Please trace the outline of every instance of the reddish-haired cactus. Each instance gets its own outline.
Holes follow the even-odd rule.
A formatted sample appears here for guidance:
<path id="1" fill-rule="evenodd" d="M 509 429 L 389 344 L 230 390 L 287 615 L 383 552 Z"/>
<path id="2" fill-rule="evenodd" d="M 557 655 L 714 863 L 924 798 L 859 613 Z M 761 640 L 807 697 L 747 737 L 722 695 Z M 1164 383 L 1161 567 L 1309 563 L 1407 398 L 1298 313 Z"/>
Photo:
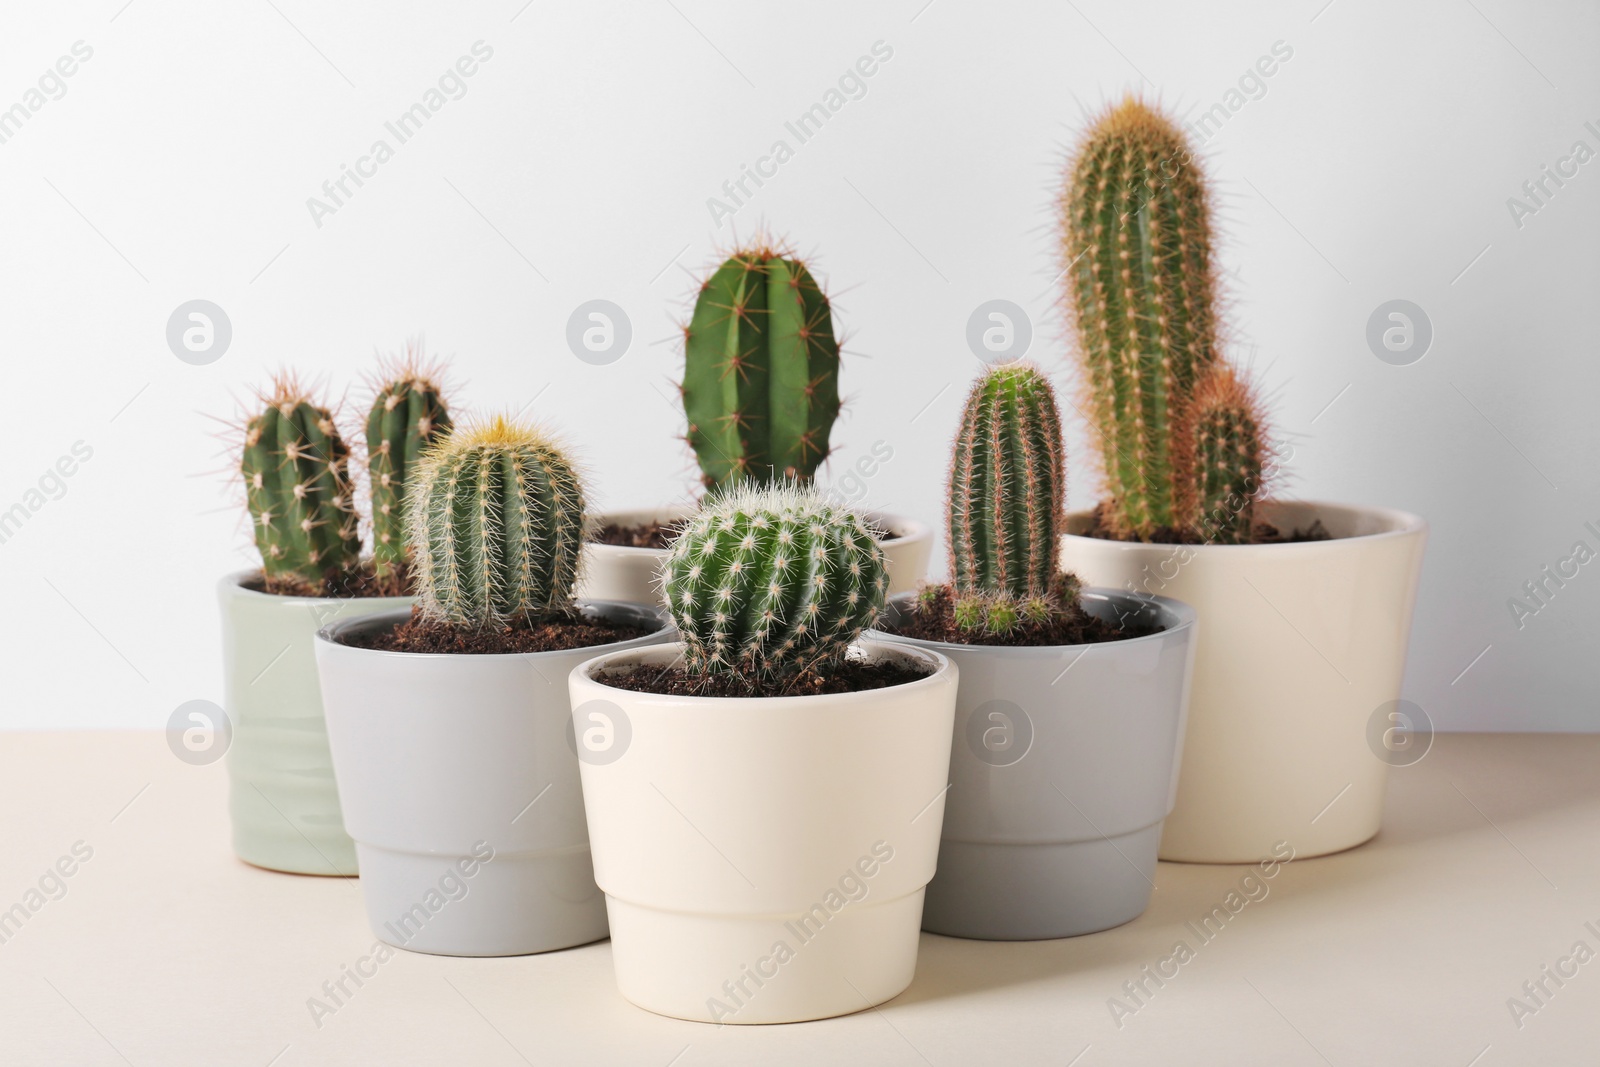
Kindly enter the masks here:
<path id="1" fill-rule="evenodd" d="M 379 582 L 393 582 L 403 575 L 407 556 L 404 528 L 404 499 L 408 476 L 413 473 L 424 451 L 451 431 L 452 422 L 435 372 L 424 365 L 417 350 L 408 346 L 407 355 L 387 371 L 368 414 L 366 430 L 372 511 L 374 565 Z"/>
<path id="2" fill-rule="evenodd" d="M 1190 403 L 1182 431 L 1189 467 L 1193 473 L 1193 498 L 1188 511 L 1195 516 L 1195 530 L 1207 543 L 1242 544 L 1250 542 L 1253 526 L 1253 501 L 1261 490 L 1263 473 L 1261 420 L 1257 404 L 1249 389 L 1226 365 L 1219 365 L 1199 384 Z"/>

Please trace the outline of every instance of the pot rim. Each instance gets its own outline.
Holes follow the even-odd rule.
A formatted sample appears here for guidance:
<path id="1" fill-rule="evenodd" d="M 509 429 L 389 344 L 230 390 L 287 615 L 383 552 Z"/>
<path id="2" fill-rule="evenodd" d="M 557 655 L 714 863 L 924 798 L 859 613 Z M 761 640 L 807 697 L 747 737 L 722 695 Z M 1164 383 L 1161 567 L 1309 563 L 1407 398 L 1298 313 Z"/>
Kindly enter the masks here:
<path id="1" fill-rule="evenodd" d="M 262 568 L 258 567 L 253 569 L 241 570 L 227 573 L 219 579 L 219 588 L 233 595 L 262 598 L 286 605 L 393 601 L 397 602 L 414 600 L 413 594 L 359 597 L 355 596 L 311 596 L 276 594 L 248 588 L 244 585 L 245 581 L 261 577 L 264 573 Z"/>
<path id="2" fill-rule="evenodd" d="M 1264 544 L 1173 544 L 1115 540 L 1092 537 L 1080 533 L 1064 532 L 1060 537 L 1128 550 L 1158 551 L 1165 554 L 1184 549 L 1195 552 L 1218 553 L 1240 553 L 1250 551 L 1281 553 L 1288 551 L 1312 552 L 1323 551 L 1343 543 L 1367 543 L 1381 539 L 1395 539 L 1427 533 L 1428 522 L 1417 514 L 1393 508 L 1302 499 L 1275 499 L 1259 501 L 1258 506 L 1288 505 L 1312 508 L 1319 520 L 1324 509 L 1348 512 L 1378 517 L 1389 522 L 1389 528 L 1373 532 L 1318 540 Z M 1091 518 L 1094 508 L 1067 512 L 1068 523 Z"/>
<path id="3" fill-rule="evenodd" d="M 921 688 L 931 690 L 945 685 L 957 668 L 948 658 L 932 648 L 914 647 L 863 634 L 852 647 L 880 646 L 891 653 L 917 659 L 935 668 L 932 673 L 910 682 L 888 687 L 843 693 L 756 697 L 729 697 L 656 693 L 620 689 L 594 677 L 594 670 L 613 665 L 612 661 L 643 651 L 659 654 L 670 650 L 675 658 L 681 656 L 685 647 L 682 641 L 649 646 L 645 649 L 629 648 L 602 653 L 575 666 L 569 674 L 569 680 L 586 682 L 609 691 L 627 695 L 624 699 L 651 707 L 670 709 L 708 705 L 720 708 L 772 708 L 795 709 L 827 703 L 833 705 L 872 704 L 886 692 L 905 693 Z"/>
<path id="4" fill-rule="evenodd" d="M 1158 632 L 1119 640 L 1061 645 L 986 645 L 936 641 L 876 630 L 869 631 L 875 639 L 903 642 L 925 649 L 966 653 L 992 652 L 1019 658 L 1034 656 L 1041 658 L 1053 657 L 1065 650 L 1104 648 L 1132 648 L 1147 642 L 1157 642 L 1196 627 L 1199 612 L 1186 602 L 1158 595 L 1134 593 L 1108 587 L 1084 587 L 1079 595 L 1110 601 L 1155 606 L 1173 621 Z M 891 599 L 897 601 L 909 600 L 917 594 L 907 593 Z"/>
<path id="5" fill-rule="evenodd" d="M 865 510 L 861 514 L 870 520 L 876 520 L 890 532 L 896 533 L 895 541 L 903 542 L 913 540 L 932 539 L 932 527 L 921 520 L 908 515 L 876 510 Z M 616 516 L 665 516 L 654 521 L 678 521 L 693 514 L 696 509 L 689 507 L 679 509 L 672 505 L 663 505 L 656 508 L 625 508 L 592 512 L 588 517 L 595 528 L 603 527 Z M 666 557 L 670 549 L 606 544 L 587 540 L 584 550 L 608 554 L 635 554 Z M 673 518 L 664 517 L 676 512 L 681 512 Z"/>
<path id="6" fill-rule="evenodd" d="M 562 656 L 594 650 L 626 651 L 638 647 L 647 647 L 663 634 L 676 629 L 670 622 L 640 637 L 579 648 L 530 652 L 484 653 L 403 652 L 395 650 L 364 648 L 335 639 L 349 629 L 367 626 L 376 627 L 399 622 L 411 617 L 411 607 L 404 607 L 354 618 L 335 621 L 320 628 L 315 636 L 317 642 L 355 654 L 403 659 L 407 662 L 435 660 L 480 660 L 503 661 L 508 659 Z M 580 607 L 645 609 L 649 606 L 629 602 L 580 599 L 576 602 Z"/>

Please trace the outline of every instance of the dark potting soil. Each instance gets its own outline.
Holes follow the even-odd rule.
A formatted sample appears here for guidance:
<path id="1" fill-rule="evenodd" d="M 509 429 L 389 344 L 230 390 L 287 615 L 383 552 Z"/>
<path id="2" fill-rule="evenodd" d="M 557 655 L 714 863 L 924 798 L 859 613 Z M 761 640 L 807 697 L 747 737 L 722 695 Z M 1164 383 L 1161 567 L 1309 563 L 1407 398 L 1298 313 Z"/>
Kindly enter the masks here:
<path id="1" fill-rule="evenodd" d="M 667 549 L 676 533 L 676 523 L 651 521 L 647 523 L 626 526 L 607 524 L 594 533 L 588 540 L 596 543 L 621 547 L 653 549 Z"/>
<path id="2" fill-rule="evenodd" d="M 560 616 L 522 625 L 501 625 L 479 630 L 463 630 L 424 617 L 419 607 L 413 607 L 411 620 L 385 632 L 352 634 L 344 642 L 355 647 L 387 651 L 418 653 L 478 654 L 507 654 L 573 650 L 629 640 L 647 635 L 651 630 L 575 615 Z"/>
<path id="3" fill-rule="evenodd" d="M 1113 533 L 1105 519 L 1106 504 L 1102 502 L 1094 510 L 1090 526 L 1084 532 L 1084 536 L 1108 540 L 1138 541 L 1144 543 L 1182 545 L 1194 545 L 1206 543 L 1194 531 L 1174 529 L 1170 527 L 1159 527 L 1149 538 L 1121 537 Z M 1319 518 L 1307 528 L 1297 528 L 1287 534 L 1271 523 L 1258 522 L 1253 525 L 1250 545 L 1298 543 L 1328 540 L 1333 538 Z"/>
<path id="4" fill-rule="evenodd" d="M 934 587 L 931 602 L 916 601 L 913 610 L 895 626 L 883 625 L 884 630 L 920 640 L 957 644 L 986 646 L 1029 647 L 1091 644 L 1131 639 L 1161 632 L 1162 627 L 1130 621 L 1123 625 L 1106 622 L 1091 615 L 1078 606 L 1043 623 L 1024 623 L 1009 634 L 995 635 L 983 630 L 964 630 L 957 626 L 954 617 L 954 598 L 950 585 Z"/>
<path id="5" fill-rule="evenodd" d="M 269 577 L 261 571 L 241 583 L 244 588 L 272 595 L 305 597 L 358 598 L 408 596 L 413 592 L 405 564 L 397 564 L 389 577 L 380 579 L 375 572 L 372 561 L 366 559 L 355 570 L 331 571 L 318 583 L 297 575 L 280 578 Z"/>
<path id="6" fill-rule="evenodd" d="M 690 673 L 680 663 L 663 666 L 639 665 L 609 669 L 595 678 L 603 684 L 619 689 L 665 695 L 736 698 L 797 696 L 861 692 L 906 684 L 928 676 L 931 671 L 897 662 L 868 662 L 852 659 L 825 672 L 809 671 L 779 679 L 752 679 L 736 674 L 699 675 Z"/>

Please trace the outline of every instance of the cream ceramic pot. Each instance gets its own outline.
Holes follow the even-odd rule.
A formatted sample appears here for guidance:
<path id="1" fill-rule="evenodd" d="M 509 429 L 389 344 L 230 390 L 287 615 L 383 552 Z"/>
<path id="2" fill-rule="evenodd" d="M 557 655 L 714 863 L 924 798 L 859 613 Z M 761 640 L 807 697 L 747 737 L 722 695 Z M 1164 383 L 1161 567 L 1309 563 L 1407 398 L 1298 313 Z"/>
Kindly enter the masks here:
<path id="1" fill-rule="evenodd" d="M 595 679 L 618 665 L 669 662 L 681 654 L 681 644 L 600 656 L 575 668 L 569 680 L 596 880 L 606 895 L 617 984 L 628 1001 L 666 1016 L 717 1023 L 791 1022 L 853 1013 L 895 997 L 912 982 L 926 886 L 934 874 L 946 787 L 958 671 L 946 658 L 928 650 L 868 641 L 861 646 L 869 657 L 923 665 L 933 673 L 907 684 L 855 693 L 755 699 L 666 696 L 620 690 Z"/>
<path id="2" fill-rule="evenodd" d="M 1080 536 L 1091 520 L 1087 512 L 1069 516 L 1069 533 L 1063 536 L 1063 565 L 1090 585 L 1174 598 L 1194 607 L 1199 621 L 1188 725 L 1175 806 L 1164 827 L 1159 858 L 1193 862 L 1255 862 L 1273 854 L 1274 845 L 1287 841 L 1302 858 L 1340 851 L 1367 841 L 1379 830 L 1388 764 L 1368 743 L 1369 722 L 1399 696 L 1426 533 L 1425 521 L 1402 511 L 1306 502 L 1261 504 L 1257 516 L 1288 532 L 1321 520 L 1333 538 L 1313 542 L 1233 546 L 1179 546 L 1120 542 Z"/>
<path id="3" fill-rule="evenodd" d="M 272 595 L 247 588 L 244 583 L 260 575 L 247 570 L 227 576 L 217 584 L 222 623 L 226 708 L 234 731 L 226 757 L 230 780 L 229 804 L 234 852 L 244 861 L 263 868 L 294 873 L 349 876 L 358 873 L 354 845 L 344 829 L 326 733 L 313 646 L 317 630 L 336 621 L 410 606 L 409 597 L 321 598 Z"/>

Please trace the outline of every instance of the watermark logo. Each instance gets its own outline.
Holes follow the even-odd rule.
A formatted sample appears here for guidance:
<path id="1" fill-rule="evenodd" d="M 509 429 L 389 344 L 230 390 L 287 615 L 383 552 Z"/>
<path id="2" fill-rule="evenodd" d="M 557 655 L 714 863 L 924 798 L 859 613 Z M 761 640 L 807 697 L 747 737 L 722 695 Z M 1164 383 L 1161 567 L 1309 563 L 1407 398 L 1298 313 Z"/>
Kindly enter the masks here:
<path id="1" fill-rule="evenodd" d="M 1410 766 L 1422 760 L 1431 748 L 1434 735 L 1433 725 L 1429 716 L 1419 705 L 1407 700 L 1400 699 L 1384 703 L 1374 710 L 1368 721 L 1366 735 L 1369 747 L 1375 756 L 1392 766 Z"/>
<path id="2" fill-rule="evenodd" d="M 232 336 L 231 320 L 220 306 L 208 300 L 194 299 L 179 305 L 169 317 L 166 328 L 167 343 L 172 352 L 182 361 L 191 365 L 200 366 L 214 363 L 224 355 L 230 345 Z"/>
<path id="3" fill-rule="evenodd" d="M 986 702 L 975 708 L 968 718 L 964 734 L 968 748 L 978 760 L 995 767 L 1011 766 L 1023 759 L 1031 748 L 1034 736 L 1033 725 L 1029 716 L 1021 706 L 1009 700 L 995 699 Z"/>
<path id="4" fill-rule="evenodd" d="M 201 766 L 215 762 L 226 753 L 232 738 L 232 723 L 223 709 L 211 701 L 197 699 L 180 704 L 170 715 L 166 729 L 166 737 L 169 748 L 178 759 L 190 765 Z"/>
<path id="5" fill-rule="evenodd" d="M 632 334 L 631 321 L 626 313 L 619 305 L 605 299 L 594 299 L 580 305 L 571 313 L 566 326 L 566 337 L 569 348 L 577 358 L 590 365 L 608 365 L 622 358 L 631 343 Z"/>
<path id="6" fill-rule="evenodd" d="M 631 742 L 632 732 L 629 717 L 619 705 L 604 699 L 594 699 L 574 708 L 567 725 L 566 735 L 568 746 L 582 762 L 594 765 L 607 765 L 615 762 L 625 754 Z"/>
<path id="7" fill-rule="evenodd" d="M 1366 327 L 1366 337 L 1369 348 L 1378 359 L 1390 365 L 1403 366 L 1413 364 L 1425 357 L 1433 339 L 1433 327 L 1427 313 L 1418 305 L 1408 300 L 1394 299 L 1380 305 L 1370 314 Z"/>
<path id="8" fill-rule="evenodd" d="M 969 317 L 966 328 L 966 337 L 969 348 L 979 361 L 991 366 L 1012 362 L 1024 358 L 1031 344 L 1033 332 L 1030 316 L 1020 306 L 1008 300 L 994 299 L 979 305 Z"/>

